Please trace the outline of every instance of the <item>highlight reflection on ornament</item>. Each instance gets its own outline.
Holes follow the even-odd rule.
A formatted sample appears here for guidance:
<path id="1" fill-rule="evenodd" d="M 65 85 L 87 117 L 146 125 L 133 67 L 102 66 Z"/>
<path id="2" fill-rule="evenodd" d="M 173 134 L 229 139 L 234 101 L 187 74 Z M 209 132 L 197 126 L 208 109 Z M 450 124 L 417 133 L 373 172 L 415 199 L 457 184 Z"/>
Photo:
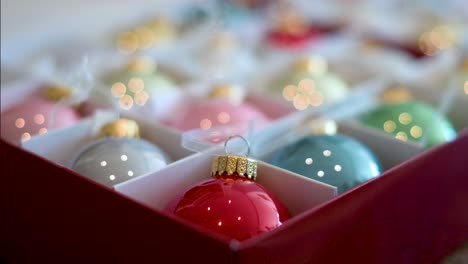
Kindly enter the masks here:
<path id="1" fill-rule="evenodd" d="M 101 130 L 100 137 L 105 137 L 85 147 L 75 160 L 72 167 L 74 171 L 95 181 L 110 187 L 114 185 L 148 173 L 157 171 L 166 166 L 169 161 L 168 156 L 161 149 L 147 141 L 139 138 L 138 126 L 134 121 L 126 119 L 120 119 L 115 122 L 110 123 L 104 126 Z"/>
<path id="2" fill-rule="evenodd" d="M 270 161 L 270 163 L 284 169 L 286 169 L 312 179 L 326 183 L 337 187 L 339 194 L 378 176 L 381 171 L 378 160 L 368 148 L 353 138 L 343 135 L 336 135 L 310 135 L 296 141 L 279 150 Z"/>
<path id="3" fill-rule="evenodd" d="M 278 227 L 291 216 L 289 212 L 270 192 L 256 182 L 257 172 L 257 162 L 244 156 L 224 155 L 213 158 L 212 173 L 213 179 L 204 181 L 192 187 L 178 197 L 168 206 L 167 210 L 180 217 L 236 240 L 242 241 Z"/>

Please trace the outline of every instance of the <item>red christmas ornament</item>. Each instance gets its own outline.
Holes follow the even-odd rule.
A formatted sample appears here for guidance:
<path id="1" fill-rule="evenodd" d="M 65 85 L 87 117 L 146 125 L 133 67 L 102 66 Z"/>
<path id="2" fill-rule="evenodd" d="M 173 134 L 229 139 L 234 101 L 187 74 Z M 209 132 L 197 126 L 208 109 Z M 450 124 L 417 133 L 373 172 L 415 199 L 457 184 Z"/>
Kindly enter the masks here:
<path id="1" fill-rule="evenodd" d="M 316 24 L 312 25 L 306 19 L 293 9 L 287 7 L 281 8 L 277 16 L 275 29 L 271 31 L 267 34 L 267 41 L 272 44 L 281 48 L 300 49 L 330 33 L 338 30 L 341 26 L 337 24 L 335 25 L 320 25 Z"/>
<path id="2" fill-rule="evenodd" d="M 323 35 L 313 28 L 310 28 L 304 32 L 296 34 L 288 32 L 277 31 L 273 31 L 269 33 L 267 37 L 269 42 L 277 46 L 285 48 L 301 48 L 305 46 L 309 43 L 321 37 Z"/>
<path id="3" fill-rule="evenodd" d="M 191 188 L 175 201 L 169 209 L 176 215 L 234 239 L 241 241 L 271 230 L 281 225 L 290 215 L 286 208 L 267 189 L 255 182 L 257 165 L 257 161 L 241 156 L 227 155 L 217 157 L 213 160 L 212 173 L 213 179 L 205 181 Z"/>

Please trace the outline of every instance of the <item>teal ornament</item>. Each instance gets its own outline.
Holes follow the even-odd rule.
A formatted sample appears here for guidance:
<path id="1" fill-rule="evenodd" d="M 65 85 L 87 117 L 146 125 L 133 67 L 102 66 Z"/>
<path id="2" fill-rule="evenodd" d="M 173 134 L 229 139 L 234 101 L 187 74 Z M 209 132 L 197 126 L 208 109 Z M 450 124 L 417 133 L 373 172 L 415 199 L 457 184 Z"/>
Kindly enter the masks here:
<path id="1" fill-rule="evenodd" d="M 439 144 L 453 140 L 456 136 L 456 132 L 452 124 L 446 117 L 431 106 L 422 102 L 413 101 L 407 102 L 390 103 L 384 104 L 369 112 L 359 117 L 359 121 L 370 127 L 379 129 L 394 136 L 398 139 L 405 141 L 410 140 L 419 143 L 423 143 L 426 147 L 430 147 Z"/>
<path id="2" fill-rule="evenodd" d="M 318 181 L 337 187 L 338 193 L 342 193 L 377 176 L 381 173 L 379 162 L 375 156 L 368 148 L 358 141 L 350 137 L 338 134 L 332 135 L 321 134 L 319 135 L 309 135 L 283 148 L 275 153 L 270 163 L 279 167 Z"/>

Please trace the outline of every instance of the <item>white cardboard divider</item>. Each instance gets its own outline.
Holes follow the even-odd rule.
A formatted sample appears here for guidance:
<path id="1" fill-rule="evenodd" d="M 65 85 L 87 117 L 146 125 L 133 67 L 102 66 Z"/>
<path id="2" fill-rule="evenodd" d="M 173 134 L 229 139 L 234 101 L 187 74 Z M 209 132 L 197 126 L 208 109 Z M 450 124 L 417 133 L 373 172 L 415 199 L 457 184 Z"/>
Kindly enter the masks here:
<path id="1" fill-rule="evenodd" d="M 53 162 L 65 167 L 71 167 L 72 163 L 76 157 L 81 151 L 84 146 L 96 140 L 95 135 L 99 128 L 107 122 L 115 120 L 116 116 L 114 113 L 106 112 L 98 112 L 92 117 L 84 119 L 75 125 L 62 129 L 53 131 L 44 135 L 31 137 L 31 139 L 22 143 L 22 147 L 27 150 L 43 157 Z M 189 151 L 180 147 L 180 135 L 176 134 L 164 127 L 155 123 L 152 124 L 144 120 L 138 120 L 132 117 L 139 124 L 141 137 L 162 148 L 169 156 L 174 161 L 181 159 L 191 154 Z"/>
<path id="2" fill-rule="evenodd" d="M 167 167 L 160 171 L 119 184 L 114 187 L 116 191 L 142 203 L 158 211 L 164 211 L 168 205 L 172 203 L 174 198 L 186 191 L 192 186 L 202 181 L 210 179 L 211 175 L 211 164 L 213 156 L 208 153 L 199 153 L 179 161 Z M 333 198 L 336 194 L 336 188 L 301 176 L 259 161 L 258 166 L 258 178 L 257 182 L 262 185 L 270 191 L 285 205 L 292 215 L 296 215 L 309 209 L 319 205 Z"/>

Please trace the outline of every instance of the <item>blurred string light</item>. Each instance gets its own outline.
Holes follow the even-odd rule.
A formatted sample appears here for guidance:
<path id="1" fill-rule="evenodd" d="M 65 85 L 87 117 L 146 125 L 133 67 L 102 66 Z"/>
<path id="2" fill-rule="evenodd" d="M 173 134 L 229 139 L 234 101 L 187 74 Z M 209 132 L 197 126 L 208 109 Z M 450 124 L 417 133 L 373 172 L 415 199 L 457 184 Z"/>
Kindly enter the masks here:
<path id="1" fill-rule="evenodd" d="M 119 105 L 121 109 L 127 110 L 131 109 L 135 104 L 140 106 L 144 106 L 147 102 L 149 98 L 149 93 L 146 91 L 150 88 L 145 86 L 145 81 L 141 78 L 137 76 L 129 79 L 127 83 L 119 82 L 114 83 L 111 88 L 111 93 L 114 97 L 119 99 Z M 151 59 L 143 57 L 139 57 L 132 60 L 127 66 L 128 71 L 137 75 L 144 74 L 153 74 L 157 67 L 155 63 L 151 61 Z"/>
<path id="2" fill-rule="evenodd" d="M 421 34 L 418 44 L 420 49 L 425 55 L 429 56 L 433 56 L 441 51 L 450 49 L 455 47 L 458 40 L 456 29 L 447 25 L 440 25 L 433 28 L 432 29 Z"/>
<path id="3" fill-rule="evenodd" d="M 17 118 L 14 123 L 16 128 L 21 131 L 22 130 L 26 129 L 26 122 L 28 121 L 23 118 Z M 42 114 L 35 114 L 32 121 L 37 125 L 45 125 L 45 120 L 46 122 L 45 116 Z M 23 132 L 21 135 L 21 141 L 23 142 L 28 140 L 31 139 L 31 135 L 33 135 L 37 133 L 34 131 L 26 131 L 28 132 Z M 43 135 L 47 133 L 48 131 L 46 127 L 40 127 L 37 132 L 39 135 Z"/>
<path id="4" fill-rule="evenodd" d="M 320 92 L 316 90 L 316 85 L 314 81 L 310 79 L 302 79 L 297 86 L 293 85 L 287 85 L 283 90 L 283 97 L 288 101 L 292 102 L 294 107 L 298 110 L 304 110 L 311 106 L 318 107 L 323 103 L 324 97 Z"/>
<path id="5" fill-rule="evenodd" d="M 121 82 L 114 83 L 111 88 L 111 92 L 114 97 L 119 98 L 119 104 L 122 109 L 127 110 L 131 109 L 134 104 L 142 106 L 145 105 L 149 98 L 149 94 L 145 91 L 144 82 L 141 78 L 132 78 L 128 81 L 127 85 Z"/>

